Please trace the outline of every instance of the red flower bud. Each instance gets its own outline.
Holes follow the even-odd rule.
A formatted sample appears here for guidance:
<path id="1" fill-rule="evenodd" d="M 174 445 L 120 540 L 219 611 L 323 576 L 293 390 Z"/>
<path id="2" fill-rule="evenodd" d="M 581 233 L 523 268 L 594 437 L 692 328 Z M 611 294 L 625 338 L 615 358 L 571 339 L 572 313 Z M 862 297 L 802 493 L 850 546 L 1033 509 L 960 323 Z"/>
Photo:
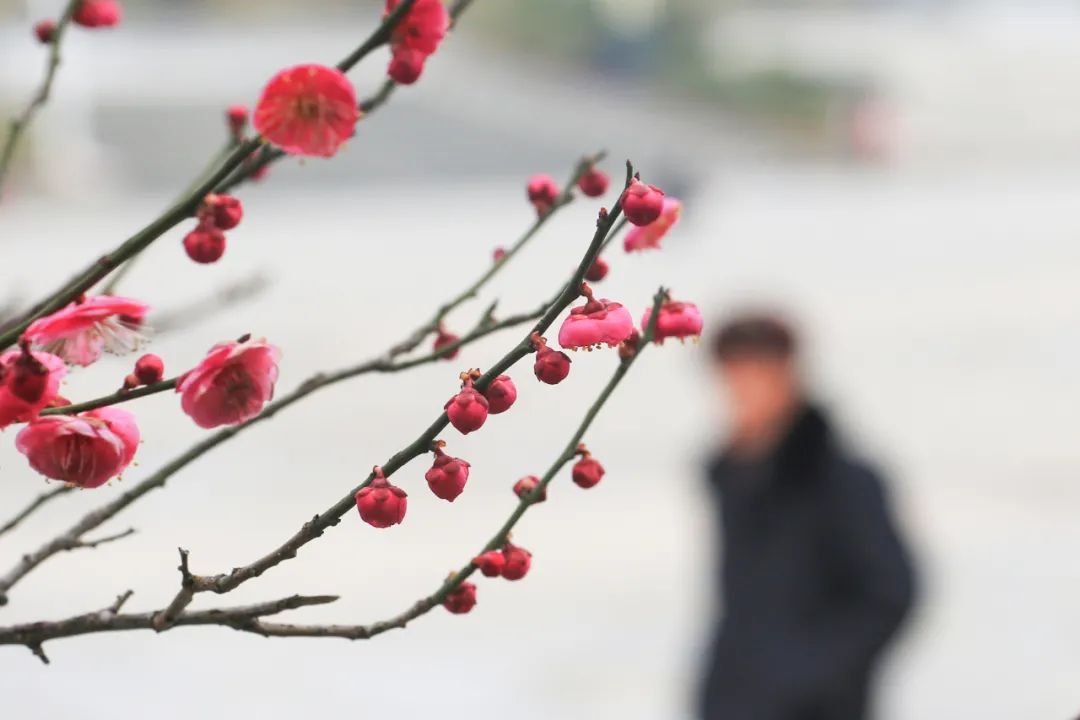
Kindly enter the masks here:
<path id="1" fill-rule="evenodd" d="M 517 390 L 511 378 L 506 375 L 500 375 L 491 381 L 484 393 L 488 403 L 490 414 L 499 414 L 509 409 L 517 399 Z"/>
<path id="2" fill-rule="evenodd" d="M 220 194 L 222 195 L 211 195 L 206 198 L 201 216 L 206 218 L 216 227 L 221 230 L 229 230 L 239 225 L 243 215 L 243 209 L 240 200 L 230 195 Z"/>
<path id="3" fill-rule="evenodd" d="M 495 248 L 493 252 L 493 261 L 497 262 L 501 261 L 506 254 L 505 249 L 500 246 Z"/>
<path id="4" fill-rule="evenodd" d="M 22 354 L 15 360 L 10 369 L 10 373 L 5 378 L 7 387 L 11 394 L 26 403 L 32 405 L 39 402 L 47 391 L 50 373 L 48 368 L 31 354 L 28 344 L 23 344 L 22 349 Z"/>
<path id="5" fill-rule="evenodd" d="M 571 359 L 563 352 L 554 350 L 545 346 L 537 351 L 534 367 L 534 373 L 539 380 L 547 384 L 554 385 L 559 383 L 569 375 Z"/>
<path id="6" fill-rule="evenodd" d="M 447 595 L 442 604 L 448 611 L 454 614 L 464 614 L 469 612 L 476 604 L 477 589 L 475 584 L 468 582 L 463 582 L 456 588 L 452 592 Z"/>
<path id="7" fill-rule="evenodd" d="M 434 451 L 436 456 L 432 466 L 424 476 L 431 490 L 437 497 L 451 502 L 461 494 L 468 479 L 470 466 L 468 462 L 445 454 L 441 449 L 442 445 L 441 441 L 436 443 Z"/>
<path id="8" fill-rule="evenodd" d="M 164 367 L 163 360 L 158 356 L 154 354 L 145 354 L 136 361 L 134 370 L 134 374 L 141 384 L 148 385 L 161 381 L 164 374 Z"/>
<path id="9" fill-rule="evenodd" d="M 620 359 L 627 360 L 635 356 L 640 345 L 641 339 L 641 334 L 635 329 L 629 337 L 620 344 L 618 351 Z"/>
<path id="10" fill-rule="evenodd" d="M 598 197 L 603 195 L 607 191 L 609 183 L 609 178 L 607 174 L 600 170 L 594 167 L 590 167 L 586 172 L 582 174 L 578 180 L 578 187 L 586 196 L 593 197 Z"/>
<path id="11" fill-rule="evenodd" d="M 184 248 L 190 258 L 196 262 L 206 264 L 215 262 L 223 256 L 226 245 L 226 239 L 224 233 L 215 226 L 201 224 L 197 228 L 186 235 L 183 240 Z"/>
<path id="12" fill-rule="evenodd" d="M 407 495 L 405 491 L 389 483 L 380 468 L 374 468 L 375 477 L 370 484 L 360 489 L 355 496 L 357 507 L 362 520 L 377 528 L 386 528 L 402 522 L 407 510 Z"/>
<path id="13" fill-rule="evenodd" d="M 423 52 L 405 47 L 399 47 L 394 50 L 391 61 L 388 67 L 388 76 L 401 85 L 409 85 L 415 83 L 422 74 L 427 56 Z"/>
<path id="14" fill-rule="evenodd" d="M 122 8 L 116 0 L 81 0 L 75 10 L 71 20 L 77 24 L 88 28 L 103 27 L 111 27 L 119 24 L 122 16 Z"/>
<path id="15" fill-rule="evenodd" d="M 497 577 L 501 575 L 505 564 L 505 557 L 502 551 L 497 550 L 493 550 L 484 553 L 474 558 L 472 562 L 476 565 L 484 576 L 491 577 Z"/>
<path id="16" fill-rule="evenodd" d="M 575 463 L 572 469 L 572 479 L 574 483 L 583 488 L 590 488 L 599 483 L 605 472 L 603 466 L 597 461 L 589 455 L 587 451 L 583 451 L 583 457 Z"/>
<path id="17" fill-rule="evenodd" d="M 527 197 L 541 215 L 548 212 L 554 205 L 561 192 L 557 184 L 548 174 L 537 174 L 530 178 L 527 185 Z"/>
<path id="18" fill-rule="evenodd" d="M 249 118 L 248 108 L 244 105 L 240 104 L 235 104 L 228 107 L 226 113 L 227 124 L 231 134 L 238 138 L 242 136 L 246 128 Z"/>
<path id="19" fill-rule="evenodd" d="M 138 377 L 133 373 L 126 375 L 122 384 L 122 390 L 129 391 L 138 387 L 142 384 Z"/>
<path id="20" fill-rule="evenodd" d="M 513 486 L 513 491 L 518 497 L 523 499 L 534 491 L 540 485 L 540 479 L 536 476 L 530 475 L 519 479 Z M 545 501 L 547 497 L 545 488 L 540 494 L 535 502 L 541 502 Z"/>
<path id="21" fill-rule="evenodd" d="M 489 405 L 487 399 L 472 387 L 472 378 L 467 376 L 463 379 L 463 386 L 459 393 L 450 399 L 444 407 L 451 423 L 461 434 L 467 434 L 480 428 L 486 420 L 489 412 Z"/>
<path id="22" fill-rule="evenodd" d="M 459 341 L 461 338 L 457 335 L 446 331 L 440 326 L 433 344 L 433 351 L 438 352 L 441 348 Z M 442 360 L 452 360 L 458 356 L 460 352 L 460 347 L 459 347 L 442 356 Z"/>
<path id="23" fill-rule="evenodd" d="M 39 42 L 43 44 L 51 43 L 56 29 L 56 23 L 51 19 L 43 19 L 35 24 L 33 28 L 35 34 Z"/>
<path id="24" fill-rule="evenodd" d="M 609 273 L 609 265 L 602 257 L 598 256 L 590 266 L 584 275 L 585 279 L 591 282 L 596 282 L 602 280 Z"/>
<path id="25" fill-rule="evenodd" d="M 624 214 L 630 223 L 639 226 L 649 225 L 659 217 L 663 208 L 664 192 L 655 186 L 644 184 L 635 178 L 622 194 L 621 201 Z"/>
<path id="26" fill-rule="evenodd" d="M 503 548 L 503 552 L 505 563 L 502 572 L 502 577 L 508 580 L 515 581 L 523 578 L 529 571 L 531 564 L 531 553 L 523 548 L 518 547 L 508 542 Z"/>

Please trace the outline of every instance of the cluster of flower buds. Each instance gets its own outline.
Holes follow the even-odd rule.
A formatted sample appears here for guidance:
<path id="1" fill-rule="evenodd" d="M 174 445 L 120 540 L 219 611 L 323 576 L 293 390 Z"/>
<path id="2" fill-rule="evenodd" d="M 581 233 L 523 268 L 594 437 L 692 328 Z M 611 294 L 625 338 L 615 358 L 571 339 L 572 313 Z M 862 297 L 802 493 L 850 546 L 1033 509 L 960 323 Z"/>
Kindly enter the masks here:
<path id="1" fill-rule="evenodd" d="M 501 549 L 487 551 L 471 560 L 485 577 L 501 577 L 505 579 L 514 581 L 522 579 L 527 574 L 531 564 L 531 552 L 507 541 Z"/>
<path id="2" fill-rule="evenodd" d="M 206 264 L 215 262 L 223 256 L 226 246 L 226 237 L 224 231 L 233 229 L 239 224 L 243 216 L 243 209 L 240 200 L 228 194 L 210 194 L 201 203 L 197 212 L 198 226 L 184 237 L 183 246 L 189 257 L 196 262 Z"/>
<path id="3" fill-rule="evenodd" d="M 31 350 L 29 341 L 24 339 L 19 348 L 0 354 L 0 429 L 13 423 L 33 420 L 40 412 L 57 398 L 60 382 L 68 370 L 61 358 L 50 353 Z"/>
<path id="4" fill-rule="evenodd" d="M 400 84 L 408 85 L 417 81 L 422 74 L 427 58 L 435 52 L 449 30 L 450 22 L 449 14 L 441 0 L 417 0 L 393 29 L 390 40 L 391 60 L 387 71 L 390 78 Z M 387 0 L 385 12 L 388 16 L 397 6 L 401 0 Z"/>

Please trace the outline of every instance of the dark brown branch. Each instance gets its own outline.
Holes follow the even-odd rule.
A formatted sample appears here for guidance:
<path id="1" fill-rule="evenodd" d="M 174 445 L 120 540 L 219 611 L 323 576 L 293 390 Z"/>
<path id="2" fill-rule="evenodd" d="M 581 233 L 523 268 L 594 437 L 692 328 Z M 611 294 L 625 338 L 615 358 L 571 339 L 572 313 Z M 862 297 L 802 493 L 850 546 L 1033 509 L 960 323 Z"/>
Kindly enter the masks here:
<path id="1" fill-rule="evenodd" d="M 73 486 L 64 485 L 47 491 L 37 496 L 34 500 L 15 516 L 0 527 L 0 535 L 7 533 L 16 527 L 24 520 L 42 506 L 56 498 L 72 491 Z"/>
<path id="2" fill-rule="evenodd" d="M 47 663 L 42 647 L 45 642 L 53 639 L 97 633 L 136 630 L 155 630 L 154 619 L 161 611 L 138 613 L 119 613 L 120 608 L 132 594 L 128 590 L 107 608 L 55 621 L 41 621 L 0 628 L 0 645 L 23 645 Z M 250 632 L 250 622 L 256 619 L 303 607 L 327 604 L 337 600 L 338 596 L 329 595 L 311 596 L 293 595 L 282 599 L 247 605 L 188 612 L 176 621 L 175 626 L 217 625 Z"/>
<path id="3" fill-rule="evenodd" d="M 0 152 L 0 200 L 2 200 L 3 185 L 11 166 L 16 148 L 21 137 L 37 113 L 48 101 L 55 78 L 61 62 L 61 47 L 63 38 L 75 11 L 81 0 L 69 0 L 61 16 L 57 22 L 50 41 L 50 48 L 45 73 L 41 83 L 28 104 L 19 115 L 12 119 L 9 128 L 9 133 Z"/>

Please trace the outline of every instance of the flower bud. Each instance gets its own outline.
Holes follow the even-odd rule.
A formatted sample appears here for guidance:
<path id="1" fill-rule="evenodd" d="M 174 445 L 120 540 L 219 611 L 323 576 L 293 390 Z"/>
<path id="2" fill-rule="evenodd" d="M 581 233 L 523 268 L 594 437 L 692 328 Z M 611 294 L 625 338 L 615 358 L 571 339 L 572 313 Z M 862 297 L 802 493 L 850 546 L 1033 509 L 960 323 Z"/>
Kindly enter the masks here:
<path id="1" fill-rule="evenodd" d="M 503 548 L 503 552 L 505 563 L 502 572 L 502 577 L 508 580 L 514 581 L 522 579 L 529 571 L 531 564 L 531 553 L 523 548 L 518 547 L 508 542 Z"/>
<path id="2" fill-rule="evenodd" d="M 387 72 L 390 78 L 401 85 L 409 85 L 415 83 L 422 74 L 427 56 L 423 52 L 413 49 L 402 47 L 394 50 Z"/>
<path id="3" fill-rule="evenodd" d="M 477 566 L 482 574 L 487 577 L 497 577 L 501 575 L 505 564 L 505 557 L 502 551 L 497 550 L 493 550 L 484 553 L 474 558 L 472 562 Z"/>
<path id="4" fill-rule="evenodd" d="M 463 490 L 469 476 L 470 464 L 466 461 L 446 455 L 441 449 L 443 444 L 441 441 L 435 444 L 434 452 L 436 456 L 432 466 L 424 475 L 429 487 L 437 497 L 452 502 Z"/>
<path id="5" fill-rule="evenodd" d="M 531 475 L 520 478 L 513 486 L 513 491 L 518 497 L 523 499 L 531 494 L 539 485 L 541 480 L 536 476 Z M 535 502 L 542 502 L 547 499 L 546 488 L 544 488 Z"/>
<path id="6" fill-rule="evenodd" d="M 226 245 L 226 239 L 224 233 L 216 227 L 206 224 L 201 225 L 186 235 L 183 240 L 183 246 L 188 256 L 197 263 L 207 264 L 215 262 L 223 256 Z"/>
<path id="7" fill-rule="evenodd" d="M 161 381 L 164 374 L 164 367 L 163 360 L 157 355 L 148 353 L 139 358 L 135 363 L 134 374 L 142 385 L 149 385 Z"/>
<path id="8" fill-rule="evenodd" d="M 557 184 L 548 174 L 537 174 L 530 178 L 527 185 L 527 197 L 541 215 L 547 212 L 553 207 L 561 192 Z"/>
<path id="9" fill-rule="evenodd" d="M 39 403 L 48 389 L 50 373 L 48 368 L 31 353 L 28 344 L 23 344 L 22 353 L 14 362 L 5 378 L 8 391 L 17 398 L 25 403 L 32 405 Z"/>
<path id="10" fill-rule="evenodd" d="M 637 226 L 645 226 L 656 220 L 660 215 L 663 208 L 664 192 L 657 187 L 645 184 L 635 178 L 622 194 L 621 199 L 623 212 L 629 222 Z"/>
<path id="11" fill-rule="evenodd" d="M 227 124 L 230 132 L 234 137 L 238 138 L 242 137 L 247 125 L 249 118 L 248 108 L 242 104 L 235 104 L 228 107 L 226 113 Z"/>
<path id="12" fill-rule="evenodd" d="M 489 412 L 489 407 L 487 399 L 472 387 L 472 377 L 466 376 L 463 381 L 463 386 L 459 393 L 450 399 L 445 406 L 451 424 L 462 434 L 467 434 L 480 428 L 486 420 Z"/>
<path id="13" fill-rule="evenodd" d="M 605 278 L 609 271 L 609 265 L 602 257 L 598 256 L 590 266 L 583 277 L 590 282 L 597 282 Z"/>
<path id="14" fill-rule="evenodd" d="M 389 483 L 380 468 L 374 468 L 375 477 L 372 482 L 358 491 L 355 497 L 358 510 L 362 520 L 376 528 L 386 528 L 402 522 L 407 510 L 407 493 L 400 488 Z"/>
<path id="15" fill-rule="evenodd" d="M 603 195 L 607 191 L 609 184 L 609 178 L 607 174 L 600 170 L 594 167 L 590 167 L 586 172 L 582 174 L 578 180 L 577 184 L 579 188 L 586 196 L 593 197 L 598 197 Z"/>
<path id="16" fill-rule="evenodd" d="M 77 24 L 88 28 L 105 27 L 110 27 L 118 25 L 122 16 L 122 8 L 116 0 L 82 0 L 78 3 L 71 20 Z"/>
<path id="17" fill-rule="evenodd" d="M 469 612 L 476 604 L 477 589 L 475 583 L 463 582 L 456 588 L 452 592 L 447 595 L 442 604 L 448 611 L 454 614 L 464 614 Z"/>
<path id="18" fill-rule="evenodd" d="M 229 230 L 235 228 L 240 222 L 243 216 L 243 209 L 240 200 L 230 195 L 222 194 L 215 194 L 207 196 L 202 214 L 214 226 L 220 230 Z"/>
<path id="19" fill-rule="evenodd" d="M 575 464 L 572 469 L 572 479 L 574 483 L 583 488 L 587 489 L 592 487 L 599 483 L 605 472 L 603 466 L 589 454 L 587 450 L 582 450 L 582 457 Z"/>
<path id="20" fill-rule="evenodd" d="M 491 381 L 484 393 L 488 403 L 490 414 L 499 414 L 509 409 L 517 399 L 517 390 L 511 378 L 506 375 L 500 375 Z"/>
<path id="21" fill-rule="evenodd" d="M 660 307 L 655 329 L 654 342 L 661 344 L 665 338 L 674 337 L 683 340 L 687 338 L 696 338 L 701 335 L 703 324 L 702 317 L 697 307 L 692 303 L 680 302 L 668 299 Z M 647 331 L 652 315 L 652 307 L 646 309 L 642 319 L 642 332 Z"/>
<path id="22" fill-rule="evenodd" d="M 547 346 L 545 339 L 534 333 L 532 338 L 532 342 L 537 351 L 534 366 L 534 373 L 539 380 L 547 384 L 556 385 L 568 376 L 570 368 L 570 359 L 565 353 L 553 350 Z"/>
<path id="23" fill-rule="evenodd" d="M 461 339 L 458 335 L 448 332 L 441 326 L 439 326 L 433 345 L 433 351 L 437 352 L 444 347 L 457 342 Z M 460 352 L 460 346 L 441 357 L 441 359 L 449 361 L 457 357 Z"/>
<path id="24" fill-rule="evenodd" d="M 56 23 L 51 19 L 43 19 L 36 23 L 33 28 L 35 34 L 39 42 L 43 44 L 48 44 L 52 42 L 55 33 Z"/>

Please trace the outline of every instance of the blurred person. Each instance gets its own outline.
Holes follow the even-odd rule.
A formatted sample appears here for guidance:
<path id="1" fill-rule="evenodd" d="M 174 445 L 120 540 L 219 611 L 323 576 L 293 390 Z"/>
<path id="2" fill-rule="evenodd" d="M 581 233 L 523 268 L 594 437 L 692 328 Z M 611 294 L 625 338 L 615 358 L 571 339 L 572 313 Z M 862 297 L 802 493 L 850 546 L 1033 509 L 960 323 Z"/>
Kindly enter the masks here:
<path id="1" fill-rule="evenodd" d="M 708 479 L 719 523 L 722 558 L 717 570 L 723 612 L 707 660 L 699 714 L 701 720 L 861 720 L 867 717 L 872 676 L 878 660 L 913 603 L 913 572 L 904 545 L 893 524 L 881 480 L 873 469 L 846 453 L 823 410 L 809 400 L 800 379 L 795 334 L 785 322 L 769 316 L 749 315 L 732 320 L 717 333 L 711 347 L 713 369 L 730 417 L 730 432 L 723 449 L 708 464 Z"/>

